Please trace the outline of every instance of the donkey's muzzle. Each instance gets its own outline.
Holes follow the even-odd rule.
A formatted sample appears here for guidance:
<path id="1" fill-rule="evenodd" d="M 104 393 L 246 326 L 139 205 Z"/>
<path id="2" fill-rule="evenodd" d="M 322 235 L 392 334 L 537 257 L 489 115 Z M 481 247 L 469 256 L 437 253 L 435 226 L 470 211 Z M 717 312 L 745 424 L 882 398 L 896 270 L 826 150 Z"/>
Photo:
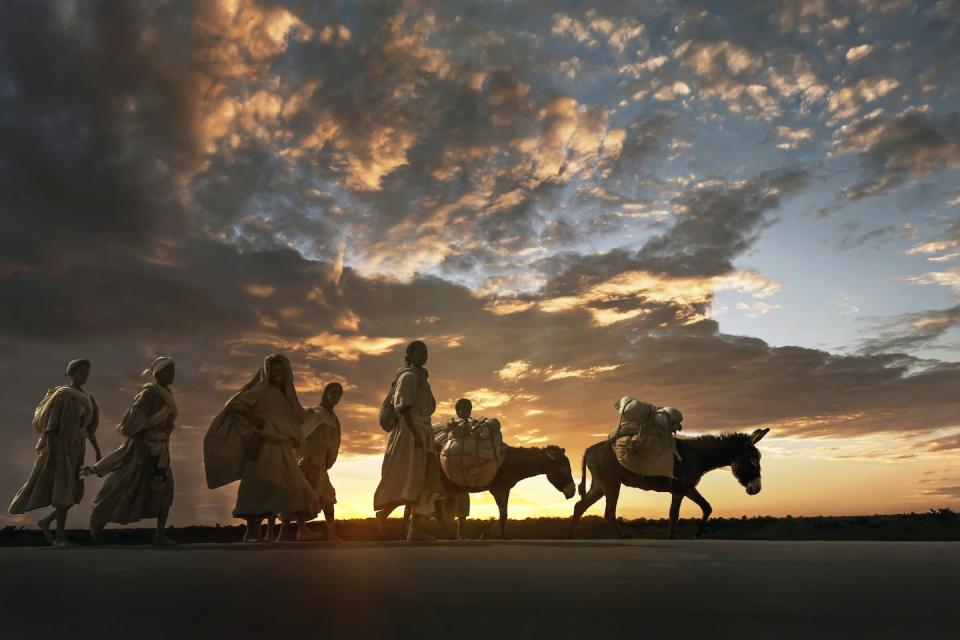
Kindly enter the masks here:
<path id="1" fill-rule="evenodd" d="M 570 499 L 576 495 L 576 488 L 575 484 L 572 480 L 563 488 L 563 493 L 566 499 Z"/>
<path id="2" fill-rule="evenodd" d="M 748 483 L 745 487 L 747 494 L 752 496 L 758 494 L 761 490 L 761 479 L 758 477 Z"/>

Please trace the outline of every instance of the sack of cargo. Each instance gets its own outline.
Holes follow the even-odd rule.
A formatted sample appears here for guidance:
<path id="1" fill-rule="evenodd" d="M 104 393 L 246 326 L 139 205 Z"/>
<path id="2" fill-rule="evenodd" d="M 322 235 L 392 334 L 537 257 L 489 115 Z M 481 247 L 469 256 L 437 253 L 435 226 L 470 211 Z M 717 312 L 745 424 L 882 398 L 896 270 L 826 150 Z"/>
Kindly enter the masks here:
<path id="1" fill-rule="evenodd" d="M 645 430 L 631 435 L 622 436 L 613 442 L 613 449 L 619 463 L 628 470 L 642 476 L 660 476 L 674 478 L 674 461 L 679 458 L 672 435 Z"/>
<path id="2" fill-rule="evenodd" d="M 626 396 L 616 403 L 616 407 L 621 416 L 617 428 L 612 431 L 609 438 L 612 444 L 618 462 L 629 471 L 644 476 L 659 476 L 673 478 L 674 461 L 680 459 L 673 433 L 681 429 L 682 413 L 670 407 L 660 408 Z"/>
<path id="3" fill-rule="evenodd" d="M 394 396 L 397 384 L 401 375 L 407 371 L 412 371 L 416 372 L 416 369 L 409 367 L 404 367 L 399 370 L 396 375 L 387 394 L 381 403 L 378 419 L 379 424 L 383 431 L 390 433 L 396 426 L 399 421 L 399 417 L 394 405 Z"/>
<path id="4" fill-rule="evenodd" d="M 658 408 L 657 406 L 626 396 L 625 396 L 617 402 L 615 406 L 621 417 L 621 423 L 633 423 L 644 424 L 651 420 Z"/>
<path id="5" fill-rule="evenodd" d="M 439 449 L 441 467 L 448 479 L 459 487 L 470 490 L 481 489 L 489 485 L 495 478 L 506 453 L 502 438 L 499 420 L 482 418 L 478 420 L 468 419 L 455 419 L 434 426 L 434 437 Z"/>

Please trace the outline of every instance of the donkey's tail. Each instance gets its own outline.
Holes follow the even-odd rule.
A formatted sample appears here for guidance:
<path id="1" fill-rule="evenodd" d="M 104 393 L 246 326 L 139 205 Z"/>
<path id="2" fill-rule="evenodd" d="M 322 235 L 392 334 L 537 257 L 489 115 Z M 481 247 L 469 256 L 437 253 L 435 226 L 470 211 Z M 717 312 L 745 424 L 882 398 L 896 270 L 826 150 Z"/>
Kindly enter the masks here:
<path id="1" fill-rule="evenodd" d="M 578 492 L 581 498 L 585 497 L 586 489 L 586 479 L 587 457 L 589 448 L 584 451 L 582 459 L 581 480 L 578 486 Z"/>

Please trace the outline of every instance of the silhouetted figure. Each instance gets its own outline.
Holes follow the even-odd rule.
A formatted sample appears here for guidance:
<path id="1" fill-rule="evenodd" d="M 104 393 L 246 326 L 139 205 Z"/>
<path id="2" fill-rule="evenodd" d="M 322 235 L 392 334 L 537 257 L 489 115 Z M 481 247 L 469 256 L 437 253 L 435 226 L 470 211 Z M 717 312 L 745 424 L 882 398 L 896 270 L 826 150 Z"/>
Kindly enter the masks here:
<path id="1" fill-rule="evenodd" d="M 576 503 L 567 536 L 572 538 L 576 525 L 584 512 L 601 498 L 605 498 L 605 517 L 619 537 L 624 537 L 617 520 L 616 511 L 621 485 L 672 494 L 669 516 L 668 538 L 672 538 L 683 498 L 688 498 L 702 509 L 702 517 L 695 536 L 700 538 L 713 508 L 696 487 L 704 475 L 712 470 L 729 466 L 738 482 L 744 487 L 748 495 L 755 495 L 761 491 L 761 455 L 756 445 L 771 429 L 757 429 L 750 434 L 735 433 L 717 436 L 707 435 L 691 438 L 678 438 L 676 444 L 678 455 L 673 458 L 673 477 L 653 476 L 642 476 L 631 471 L 619 463 L 611 439 L 591 445 L 584 453 L 582 465 L 582 478 L 578 488 L 581 499 Z M 590 469 L 592 481 L 589 491 L 586 490 L 586 468 Z"/>
<path id="2" fill-rule="evenodd" d="M 214 419 L 205 438 L 204 455 L 208 486 L 214 488 L 240 479 L 234 516 L 247 520 L 244 542 L 266 542 L 261 529 L 264 518 L 274 518 L 278 513 L 303 514 L 318 500 L 297 464 L 296 449 L 302 445 L 302 425 L 310 417 L 299 402 L 290 362 L 284 355 L 274 354 L 265 358 L 263 365 L 247 384 L 227 402 L 226 406 Z M 309 534 L 302 515 L 298 515 L 298 533 L 304 540 Z"/>
<path id="3" fill-rule="evenodd" d="M 36 446 L 38 456 L 30 477 L 13 498 L 8 511 L 13 515 L 52 505 L 53 511 L 38 522 L 45 539 L 56 546 L 71 546 L 65 534 L 66 515 L 69 509 L 82 500 L 85 486 L 80 475 L 84 462 L 86 440 L 89 440 L 95 451 L 97 461 L 101 460 L 101 452 L 95 436 L 99 421 L 98 407 L 93 397 L 81 389 L 88 379 L 91 367 L 91 361 L 81 359 L 68 362 L 65 374 L 71 378 L 71 384 L 50 388 L 34 412 L 33 427 L 41 436 Z M 50 525 L 55 519 L 57 528 L 56 538 L 51 534 Z"/>
<path id="4" fill-rule="evenodd" d="M 175 361 L 171 358 L 163 356 L 155 359 L 142 374 L 153 379 L 139 390 L 116 430 L 125 438 L 119 448 L 93 466 L 84 469 L 84 474 L 93 473 L 107 477 L 96 499 L 90 519 L 91 536 L 96 544 L 103 544 L 103 527 L 108 523 L 128 524 L 144 519 L 157 518 L 154 545 L 176 544 L 165 535 L 165 528 L 174 493 L 174 481 L 170 461 L 169 441 L 178 413 L 178 407 L 170 387 L 175 377 Z"/>
<path id="5" fill-rule="evenodd" d="M 326 385 L 323 391 L 320 405 L 309 412 L 313 414 L 313 419 L 308 419 L 304 424 L 304 442 L 300 450 L 299 466 L 317 496 L 317 502 L 301 515 L 306 520 L 313 519 L 319 512 L 323 512 L 327 525 L 328 541 L 340 541 L 336 531 L 334 509 L 336 501 L 336 493 L 328 473 L 337 458 L 341 441 L 341 424 L 334 410 L 344 394 L 341 383 L 333 382 Z M 279 535 L 280 540 L 286 539 L 290 520 L 296 515 L 286 514 Z M 303 530 L 298 527 L 298 539 Z"/>
<path id="6" fill-rule="evenodd" d="M 391 424 L 382 467 L 382 476 L 374 497 L 374 506 L 381 535 L 385 536 L 385 524 L 391 512 L 399 506 L 410 507 L 412 516 L 406 535 L 408 540 L 431 539 L 421 529 L 424 520 L 434 513 L 435 503 L 441 492 L 439 485 L 439 461 L 436 453 L 430 419 L 436 408 L 436 403 L 429 384 L 427 371 L 424 366 L 428 358 L 428 349 L 422 341 L 414 341 L 406 347 L 406 365 L 397 372 L 390 394 L 386 400 L 395 415 Z"/>

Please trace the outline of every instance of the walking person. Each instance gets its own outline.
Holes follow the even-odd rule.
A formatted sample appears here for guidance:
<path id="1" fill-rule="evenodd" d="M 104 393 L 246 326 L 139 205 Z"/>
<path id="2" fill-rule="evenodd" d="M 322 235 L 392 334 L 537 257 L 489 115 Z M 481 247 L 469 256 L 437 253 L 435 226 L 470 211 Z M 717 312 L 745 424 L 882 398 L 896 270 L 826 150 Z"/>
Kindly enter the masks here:
<path id="1" fill-rule="evenodd" d="M 94 449 L 97 461 L 101 460 L 101 452 L 95 436 L 99 421 L 99 411 L 94 398 L 82 389 L 90 377 L 91 365 L 90 360 L 78 359 L 68 363 L 65 374 L 71 379 L 71 384 L 50 388 L 34 412 L 33 427 L 41 436 L 36 446 L 38 456 L 30 476 L 14 497 L 9 508 L 10 514 L 18 514 L 52 505 L 53 511 L 38 522 L 40 529 L 49 544 L 60 547 L 73 546 L 64 533 L 68 509 L 80 502 L 84 493 L 84 484 L 80 474 L 84 462 L 87 439 Z M 56 537 L 49 527 L 56 521 Z"/>
<path id="2" fill-rule="evenodd" d="M 316 494 L 317 502 L 309 508 L 303 516 L 308 520 L 312 519 L 322 512 L 327 525 L 327 540 L 332 541 L 341 541 L 336 531 L 335 516 L 336 493 L 328 472 L 337 459 L 341 440 L 341 425 L 335 410 L 343 395 L 343 388 L 340 383 L 332 382 L 324 387 L 320 405 L 311 411 L 312 415 L 304 424 L 304 442 L 300 450 L 299 467 Z M 290 522 L 297 514 L 285 514 L 279 537 L 280 541 L 286 539 Z M 298 527 L 298 539 L 301 539 L 302 529 Z"/>
<path id="3" fill-rule="evenodd" d="M 441 493 L 439 482 L 439 462 L 435 448 L 430 418 L 436 409 L 436 402 L 431 390 L 425 365 L 428 358 L 427 345 L 420 340 L 409 343 L 405 353 L 405 366 L 399 369 L 387 400 L 395 415 L 391 424 L 383 461 L 381 480 L 375 492 L 374 501 L 378 526 L 382 536 L 390 513 L 398 507 L 409 507 L 411 516 L 406 536 L 409 541 L 432 539 L 422 531 L 423 522 L 434 513 L 435 503 Z"/>
<path id="4" fill-rule="evenodd" d="M 176 368 L 173 358 L 162 356 L 155 359 L 142 374 L 153 379 L 139 390 L 117 428 L 124 440 L 119 448 L 93 466 L 84 468 L 84 476 L 91 473 L 107 477 L 96 499 L 90 519 L 91 536 L 96 544 L 103 544 L 103 529 L 107 523 L 129 524 L 144 519 L 157 519 L 153 544 L 158 545 L 177 544 L 166 536 L 166 524 L 174 493 L 174 480 L 171 467 L 169 440 L 178 415 L 178 407 L 171 386 L 175 378 Z"/>
<path id="5" fill-rule="evenodd" d="M 214 419 L 205 438 L 204 455 L 208 486 L 214 488 L 240 479 L 233 516 L 247 521 L 243 542 L 267 542 L 262 533 L 262 520 L 286 513 L 296 514 L 302 540 L 309 537 L 303 515 L 318 499 L 298 466 L 296 450 L 303 444 L 302 426 L 310 417 L 299 402 L 290 362 L 284 355 L 274 354 L 265 358 L 262 366 L 247 384 L 227 402 L 224 408 Z"/>

